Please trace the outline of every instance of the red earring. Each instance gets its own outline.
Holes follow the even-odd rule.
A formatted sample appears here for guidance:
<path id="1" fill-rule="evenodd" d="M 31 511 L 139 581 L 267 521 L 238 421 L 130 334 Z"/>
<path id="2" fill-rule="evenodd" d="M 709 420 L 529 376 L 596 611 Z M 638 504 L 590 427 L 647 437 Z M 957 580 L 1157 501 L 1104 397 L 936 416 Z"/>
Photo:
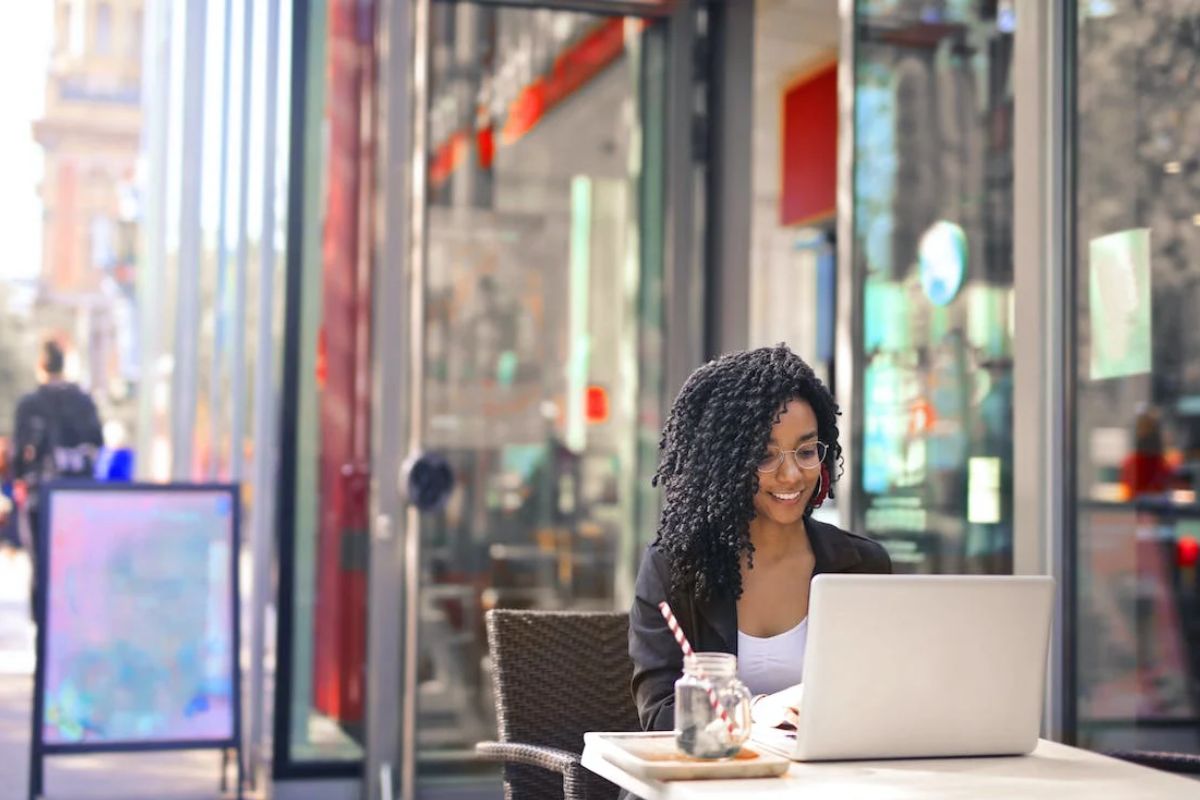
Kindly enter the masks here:
<path id="1" fill-rule="evenodd" d="M 826 465 L 822 463 L 820 471 L 818 486 L 812 497 L 810 504 L 810 508 L 819 508 L 827 497 L 829 490 L 829 473 Z"/>

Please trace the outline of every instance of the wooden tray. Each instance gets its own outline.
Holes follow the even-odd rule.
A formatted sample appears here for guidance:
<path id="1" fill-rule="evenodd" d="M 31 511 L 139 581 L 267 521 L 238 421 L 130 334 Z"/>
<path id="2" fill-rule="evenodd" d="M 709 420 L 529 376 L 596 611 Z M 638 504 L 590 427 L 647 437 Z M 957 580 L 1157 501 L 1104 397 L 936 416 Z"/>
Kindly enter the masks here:
<path id="1" fill-rule="evenodd" d="M 784 774 L 790 766 L 789 760 L 763 751 L 748 742 L 737 755 L 729 759 L 716 761 L 697 759 L 685 755 L 676 748 L 674 733 L 668 732 L 628 733 L 587 732 L 585 736 L 585 745 L 593 746 L 602 757 L 634 776 L 646 779 L 667 781 L 682 780 L 775 777 Z"/>

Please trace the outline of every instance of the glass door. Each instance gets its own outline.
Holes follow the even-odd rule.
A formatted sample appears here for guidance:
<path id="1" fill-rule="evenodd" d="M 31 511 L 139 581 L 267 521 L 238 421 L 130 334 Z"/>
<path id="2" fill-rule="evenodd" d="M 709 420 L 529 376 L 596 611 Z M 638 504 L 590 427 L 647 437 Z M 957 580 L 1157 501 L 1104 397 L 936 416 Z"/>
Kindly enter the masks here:
<path id="1" fill-rule="evenodd" d="M 1195 75 L 1200 63 L 1197 46 L 1163 46 L 1196 32 L 1196 7 L 1183 3 L 1163 3 L 1147 16 L 1139 3 L 1068 3 L 1067 49 L 1074 98 L 1067 108 L 1074 181 L 1067 211 L 1073 219 L 1073 260 L 1068 309 L 1071 340 L 1068 372 L 1073 456 L 1066 480 L 1069 556 L 1074 573 L 1073 663 L 1068 662 L 1067 729 L 1081 746 L 1101 751 L 1136 750 L 1200 753 L 1200 503 L 1200 331 L 1193 321 L 1200 299 L 1200 223 L 1195 193 L 1200 183 L 1200 144 L 1195 136 L 1200 84 L 1178 76 Z M 1131 39 L 1125 26 L 1135 18 L 1147 28 Z"/>
<path id="2" fill-rule="evenodd" d="M 862 322 L 858 331 L 853 383 L 861 388 L 861 430 L 856 432 L 854 529 L 885 541 L 897 571 L 917 573 L 1009 573 L 1013 568 L 1012 492 L 1013 290 L 1012 244 L 1014 84 L 1012 78 L 1015 23 L 1010 3 L 944 4 L 938 8 L 919 2 L 881 3 L 861 0 L 854 4 L 854 275 Z"/>
<path id="3" fill-rule="evenodd" d="M 420 294 L 419 407 L 417 449 L 446 459 L 457 484 L 442 510 L 421 515 L 408 536 L 405 704 L 410 704 L 400 784 L 406 796 L 501 797 L 500 769 L 475 760 L 474 743 L 496 736 L 484 616 L 492 608 L 612 610 L 629 606 L 638 551 L 652 535 L 657 509 L 648 489 L 662 406 L 661 165 L 649 142 L 661 141 L 660 101 L 652 111 L 646 97 L 661 96 L 662 71 L 647 70 L 647 59 L 665 38 L 650 19 L 491 4 L 434 2 L 427 8 L 428 79 L 422 100 L 426 112 L 423 269 L 412 289 Z"/>

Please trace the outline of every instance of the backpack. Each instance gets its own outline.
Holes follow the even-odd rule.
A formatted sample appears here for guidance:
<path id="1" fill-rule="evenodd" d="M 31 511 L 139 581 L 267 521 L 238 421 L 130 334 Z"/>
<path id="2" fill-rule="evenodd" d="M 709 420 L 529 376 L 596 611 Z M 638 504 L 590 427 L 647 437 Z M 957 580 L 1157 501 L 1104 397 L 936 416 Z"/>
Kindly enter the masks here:
<path id="1" fill-rule="evenodd" d="M 23 401 L 18 412 L 19 426 L 17 433 L 18 457 L 23 477 L 31 487 L 58 478 L 93 478 L 103 436 L 95 407 L 90 397 L 74 384 L 43 385 Z"/>

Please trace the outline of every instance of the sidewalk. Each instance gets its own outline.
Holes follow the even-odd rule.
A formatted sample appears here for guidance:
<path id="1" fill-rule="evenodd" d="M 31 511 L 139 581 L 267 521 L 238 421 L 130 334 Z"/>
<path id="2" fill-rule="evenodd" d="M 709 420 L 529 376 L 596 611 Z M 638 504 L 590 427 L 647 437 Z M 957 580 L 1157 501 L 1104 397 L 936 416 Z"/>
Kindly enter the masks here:
<path id="1" fill-rule="evenodd" d="M 132 800 L 212 800 L 219 797 L 219 753 L 198 751 L 177 753 L 88 756 L 60 756 L 47 760 L 45 787 L 47 800 Z M 29 764 L 30 718 L 34 660 L 34 628 L 28 617 L 29 562 L 24 554 L 0 549 L 0 777 L 0 800 L 26 800 Z"/>

